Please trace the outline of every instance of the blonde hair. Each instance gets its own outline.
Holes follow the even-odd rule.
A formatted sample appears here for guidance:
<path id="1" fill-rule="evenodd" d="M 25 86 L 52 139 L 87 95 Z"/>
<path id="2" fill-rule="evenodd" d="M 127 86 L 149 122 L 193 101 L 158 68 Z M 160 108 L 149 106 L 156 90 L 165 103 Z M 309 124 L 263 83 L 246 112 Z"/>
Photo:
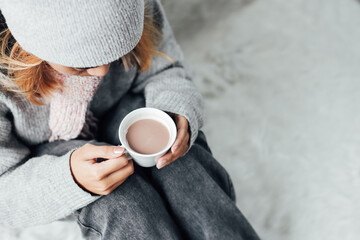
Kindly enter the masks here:
<path id="1" fill-rule="evenodd" d="M 15 41 L 11 49 L 9 46 L 13 38 L 9 29 L 5 29 L 0 34 L 0 41 L 1 45 L 0 54 L 0 70 L 4 71 L 5 75 L 0 80 L 0 84 L 3 90 L 23 93 L 28 100 L 37 105 L 43 105 L 43 99 L 51 97 L 53 91 L 60 87 L 60 83 L 52 77 L 49 70 L 50 66 L 43 60 L 27 52 Z M 173 63 L 173 60 L 167 55 L 156 50 L 161 39 L 161 34 L 159 30 L 156 26 L 152 15 L 147 13 L 147 7 L 145 7 L 144 28 L 140 41 L 133 50 L 121 58 L 121 60 L 126 70 L 137 65 L 139 71 L 146 71 L 151 67 L 152 59 L 152 55 L 156 54 L 164 57 Z"/>

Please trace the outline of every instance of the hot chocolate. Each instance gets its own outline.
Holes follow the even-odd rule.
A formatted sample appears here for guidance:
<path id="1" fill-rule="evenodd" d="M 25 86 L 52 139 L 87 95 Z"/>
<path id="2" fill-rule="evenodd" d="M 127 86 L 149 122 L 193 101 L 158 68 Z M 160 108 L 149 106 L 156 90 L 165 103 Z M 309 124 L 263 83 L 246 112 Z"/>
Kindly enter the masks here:
<path id="1" fill-rule="evenodd" d="M 159 152 L 165 148 L 169 144 L 170 134 L 168 128 L 162 123 L 156 120 L 150 119 L 142 119 L 135 122 L 129 127 L 126 135 L 126 139 L 131 149 L 139 153 L 144 154 L 153 154 Z"/>

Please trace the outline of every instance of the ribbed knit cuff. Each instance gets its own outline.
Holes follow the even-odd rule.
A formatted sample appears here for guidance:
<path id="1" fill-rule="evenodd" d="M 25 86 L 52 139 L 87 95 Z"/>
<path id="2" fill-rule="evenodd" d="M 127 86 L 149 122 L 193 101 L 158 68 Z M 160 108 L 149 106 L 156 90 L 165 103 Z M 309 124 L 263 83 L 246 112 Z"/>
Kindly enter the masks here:
<path id="1" fill-rule="evenodd" d="M 97 196 L 93 195 L 86 191 L 81 188 L 75 181 L 72 175 L 70 167 L 70 159 L 71 153 L 75 150 L 71 150 L 66 154 L 60 157 L 59 161 L 54 164 L 58 165 L 54 168 L 58 170 L 54 172 L 54 174 L 51 180 L 55 180 L 53 185 L 58 196 L 62 198 L 57 200 L 61 203 L 57 204 L 65 209 L 59 209 L 59 212 L 66 213 L 71 213 L 93 202 L 101 197 L 101 195 Z M 66 217 L 65 215 L 60 217 Z"/>
<path id="2" fill-rule="evenodd" d="M 172 92 L 162 92 L 159 97 L 160 101 L 153 101 L 147 100 L 146 107 L 152 107 L 157 108 L 164 111 L 173 113 L 178 114 L 184 116 L 188 120 L 190 129 L 190 144 L 188 149 L 184 155 L 188 152 L 191 147 L 196 139 L 198 135 L 199 128 L 200 122 L 202 122 L 201 116 L 197 114 L 196 109 L 191 105 L 195 103 L 190 99 L 185 100 L 183 95 L 179 94 L 176 94 Z M 184 105 L 184 100 L 186 102 Z"/>

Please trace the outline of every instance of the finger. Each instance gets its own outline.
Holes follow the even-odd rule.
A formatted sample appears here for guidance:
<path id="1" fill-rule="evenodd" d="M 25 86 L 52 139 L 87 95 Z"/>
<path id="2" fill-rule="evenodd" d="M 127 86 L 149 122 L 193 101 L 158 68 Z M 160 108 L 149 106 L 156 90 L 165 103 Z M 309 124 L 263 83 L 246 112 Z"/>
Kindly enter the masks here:
<path id="1" fill-rule="evenodd" d="M 184 139 L 183 140 L 178 146 L 175 151 L 169 151 L 164 155 L 160 158 L 158 159 L 157 164 L 157 168 L 159 168 L 159 169 L 167 165 L 176 160 L 183 155 L 184 155 L 187 150 L 189 146 L 188 142 L 189 138 L 189 134 L 186 134 Z"/>
<path id="2" fill-rule="evenodd" d="M 172 161 L 173 157 L 173 156 L 172 152 L 169 151 L 168 153 L 164 155 L 160 158 L 159 158 L 157 162 L 156 167 L 159 169 L 167 165 Z"/>
<path id="3" fill-rule="evenodd" d="M 101 179 L 109 175 L 110 174 L 119 170 L 126 166 L 128 164 L 128 160 L 124 155 L 118 158 L 109 159 L 96 164 L 99 179 Z"/>
<path id="4" fill-rule="evenodd" d="M 121 185 L 121 181 L 125 181 L 125 179 L 134 173 L 134 169 L 133 162 L 131 159 L 130 161 L 128 161 L 127 165 L 119 170 L 112 173 L 103 179 L 103 181 L 105 181 L 108 186 L 112 186 L 108 188 L 110 188 L 115 185 L 118 184 L 117 186 Z"/>
<path id="5" fill-rule="evenodd" d="M 105 158 L 107 159 L 114 158 L 118 157 L 122 155 L 125 149 L 119 146 L 97 146 L 87 143 L 82 147 L 77 150 L 80 150 L 79 154 L 81 158 L 85 160 L 97 158 Z"/>
<path id="6" fill-rule="evenodd" d="M 189 134 L 188 133 L 186 137 L 185 135 L 184 141 L 181 143 L 179 148 L 175 150 L 177 151 L 174 153 L 170 151 L 166 154 L 161 157 L 158 161 L 156 166 L 159 169 L 173 162 L 179 158 L 184 155 L 187 150 L 189 146 L 188 142 L 189 136 Z"/>
<path id="7" fill-rule="evenodd" d="M 173 153 L 173 157 L 177 158 L 176 159 L 184 155 L 188 149 L 189 148 L 189 144 L 188 141 L 189 137 L 187 133 L 187 135 L 184 139 L 180 146 L 176 151 L 177 152 Z"/>
<path id="8" fill-rule="evenodd" d="M 179 115 L 177 115 L 177 130 L 178 130 L 176 139 L 170 151 L 159 159 L 156 166 L 159 169 L 169 164 L 177 159 L 185 153 L 188 148 L 189 133 L 188 132 L 188 123 L 187 119 L 183 116 Z"/>
<path id="9" fill-rule="evenodd" d="M 133 174 L 131 174 L 121 180 L 120 181 L 116 181 L 110 188 L 109 190 L 111 191 L 111 192 L 124 182 L 125 182 L 127 178 L 131 175 Z"/>
<path id="10" fill-rule="evenodd" d="M 171 152 L 168 153 L 163 156 L 157 161 L 157 165 L 156 165 L 158 169 L 159 169 L 173 162 L 183 155 L 186 151 L 186 148 L 184 148 L 181 146 L 177 151 L 177 153 L 175 154 Z"/>
<path id="11" fill-rule="evenodd" d="M 186 118 L 180 115 L 178 115 L 177 122 L 177 128 L 178 130 L 176 139 L 172 147 L 171 146 L 171 150 L 174 154 L 180 147 L 180 146 L 184 140 L 186 136 L 188 133 L 188 122 Z"/>
<path id="12" fill-rule="evenodd" d="M 167 153 L 162 156 L 157 160 L 157 164 L 159 164 L 161 162 L 166 162 L 171 161 L 172 157 L 173 157 L 173 153 L 169 150 Z"/>
<path id="13" fill-rule="evenodd" d="M 125 182 L 126 179 L 124 179 L 116 183 L 112 186 L 111 187 L 109 190 L 110 193 L 113 191 L 124 182 Z"/>
<path id="14" fill-rule="evenodd" d="M 177 158 L 181 156 L 186 152 L 189 147 L 189 142 L 190 136 L 188 132 L 186 131 L 183 138 L 182 136 L 181 138 L 181 142 L 178 142 L 174 144 L 171 150 L 172 152 L 176 157 Z M 176 146 L 178 147 L 174 148 L 175 144 L 177 144 Z"/>
<path id="15" fill-rule="evenodd" d="M 102 189 L 98 190 L 98 193 L 101 195 L 107 195 L 109 194 L 120 185 L 126 180 L 126 178 L 122 180 L 118 182 L 117 182 L 113 185 L 109 187 L 105 188 L 107 189 Z"/>

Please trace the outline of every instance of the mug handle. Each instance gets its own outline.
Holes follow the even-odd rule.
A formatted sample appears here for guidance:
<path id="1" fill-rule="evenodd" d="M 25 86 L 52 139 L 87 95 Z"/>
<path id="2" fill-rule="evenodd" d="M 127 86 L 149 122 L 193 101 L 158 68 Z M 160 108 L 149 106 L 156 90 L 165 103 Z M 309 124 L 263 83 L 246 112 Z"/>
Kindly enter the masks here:
<path id="1" fill-rule="evenodd" d="M 133 158 L 129 153 L 126 148 L 122 145 L 119 146 L 125 149 L 123 150 L 125 150 L 123 154 L 125 155 L 128 160 L 132 160 Z"/>
<path id="2" fill-rule="evenodd" d="M 123 145 L 121 145 L 119 146 L 125 149 L 125 150 L 123 154 L 125 155 L 128 160 L 132 160 L 133 158 L 126 149 Z M 98 163 L 106 160 L 107 159 L 101 158 L 97 158 L 97 161 Z"/>

